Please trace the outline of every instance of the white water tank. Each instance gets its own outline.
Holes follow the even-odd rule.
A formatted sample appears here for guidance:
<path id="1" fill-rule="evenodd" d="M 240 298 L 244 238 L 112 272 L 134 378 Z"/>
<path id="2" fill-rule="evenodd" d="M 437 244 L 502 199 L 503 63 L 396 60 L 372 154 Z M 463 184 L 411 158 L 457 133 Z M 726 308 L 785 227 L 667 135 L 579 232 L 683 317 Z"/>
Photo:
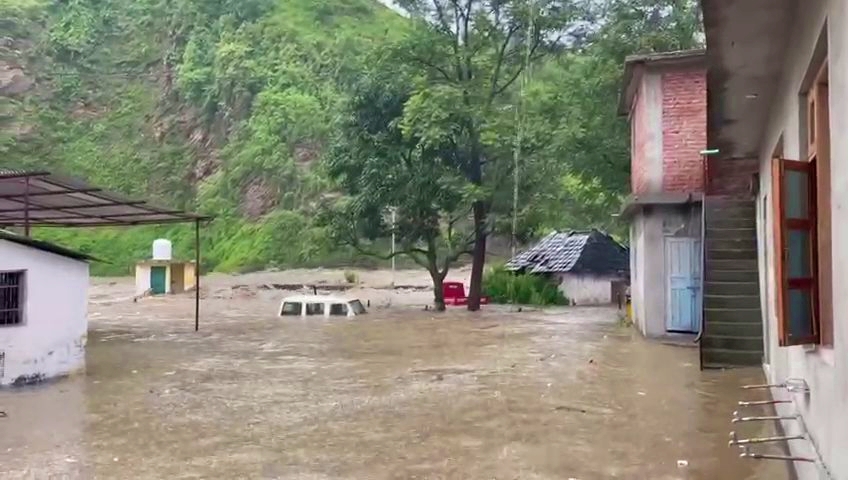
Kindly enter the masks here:
<path id="1" fill-rule="evenodd" d="M 163 260 L 170 261 L 172 258 L 172 244 L 170 240 L 164 239 L 157 239 L 153 241 L 152 248 L 152 260 Z"/>

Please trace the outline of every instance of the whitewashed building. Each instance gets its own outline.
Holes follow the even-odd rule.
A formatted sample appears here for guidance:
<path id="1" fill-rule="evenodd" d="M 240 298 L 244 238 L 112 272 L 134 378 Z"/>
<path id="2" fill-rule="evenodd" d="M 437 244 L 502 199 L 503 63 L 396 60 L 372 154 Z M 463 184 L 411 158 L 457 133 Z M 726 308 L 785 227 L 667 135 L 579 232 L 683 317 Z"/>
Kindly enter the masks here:
<path id="1" fill-rule="evenodd" d="M 527 273 L 553 276 L 565 296 L 575 305 L 603 305 L 615 302 L 617 294 L 629 275 L 629 257 L 628 250 L 610 236 L 595 229 L 584 231 L 553 232 L 531 248 L 518 254 L 505 265 L 508 270 Z"/>
<path id="2" fill-rule="evenodd" d="M 847 479 L 848 475 L 848 323 L 845 318 L 848 303 L 848 139 L 845 135 L 848 117 L 848 0 L 701 0 L 709 64 L 709 148 L 720 150 L 711 168 L 719 172 L 750 161 L 759 167 L 751 182 L 756 199 L 758 272 L 763 354 L 762 362 L 774 399 L 784 402 L 775 405 L 786 435 L 802 437 L 787 442 L 795 472 L 800 479 Z M 768 450 L 754 446 L 749 449 L 755 455 Z"/>
<path id="3" fill-rule="evenodd" d="M 23 385 L 76 372 L 84 367 L 87 332 L 87 294 L 89 282 L 89 256 L 48 243 L 0 230 L 0 386 Z"/>

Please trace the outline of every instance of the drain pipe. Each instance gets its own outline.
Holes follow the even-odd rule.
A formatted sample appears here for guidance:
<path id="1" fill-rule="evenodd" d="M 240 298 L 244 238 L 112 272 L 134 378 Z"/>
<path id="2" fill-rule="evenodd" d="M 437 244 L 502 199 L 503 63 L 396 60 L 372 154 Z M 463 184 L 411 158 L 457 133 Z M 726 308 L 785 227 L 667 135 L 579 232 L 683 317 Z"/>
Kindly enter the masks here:
<path id="1" fill-rule="evenodd" d="M 706 203 L 709 174 L 708 161 L 708 156 L 717 155 L 720 149 L 706 149 L 699 152 L 702 158 L 702 189 L 700 237 L 701 235 L 701 251 L 702 255 L 701 259 L 700 292 L 700 305 L 698 305 L 700 312 L 699 332 L 693 342 L 697 344 L 701 340 L 704 330 L 704 289 L 706 270 L 706 255 L 707 251 L 706 238 Z"/>

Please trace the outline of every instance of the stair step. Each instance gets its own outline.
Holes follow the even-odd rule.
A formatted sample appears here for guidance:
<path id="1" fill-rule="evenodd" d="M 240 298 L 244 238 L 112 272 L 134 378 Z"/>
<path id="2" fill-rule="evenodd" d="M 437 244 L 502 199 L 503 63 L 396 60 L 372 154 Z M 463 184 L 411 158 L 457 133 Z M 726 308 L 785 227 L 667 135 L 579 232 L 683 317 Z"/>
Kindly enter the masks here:
<path id="1" fill-rule="evenodd" d="M 753 337 L 762 338 L 763 331 L 763 327 L 762 323 L 756 322 L 739 322 L 709 321 L 705 323 L 705 336 L 709 335 L 739 337 Z"/>
<path id="2" fill-rule="evenodd" d="M 752 258 L 746 259 L 708 259 L 705 266 L 707 271 L 739 271 L 758 272 L 758 261 L 756 257 Z"/>
<path id="3" fill-rule="evenodd" d="M 763 354 L 761 351 L 745 351 L 710 348 L 706 348 L 702 347 L 702 359 L 704 368 L 720 368 L 750 366 L 761 366 Z"/>
<path id="4" fill-rule="evenodd" d="M 763 341 L 762 337 L 752 336 L 745 337 L 739 336 L 707 335 L 706 332 L 701 340 L 703 348 L 708 349 L 733 350 L 738 351 L 762 351 L 763 345 Z"/>
<path id="5" fill-rule="evenodd" d="M 754 216 L 742 218 L 729 218 L 722 216 L 706 216 L 705 221 L 706 228 L 708 232 L 712 229 L 731 229 L 754 228 L 756 227 L 756 220 Z"/>
<path id="6" fill-rule="evenodd" d="M 742 324 L 757 323 L 761 324 L 762 320 L 762 314 L 759 305 L 755 308 L 739 309 L 741 308 L 710 308 L 705 305 L 704 312 L 704 321 L 705 325 L 711 325 L 717 322 Z"/>
<path id="7" fill-rule="evenodd" d="M 708 242 L 712 240 L 723 240 L 727 239 L 731 240 L 752 239 L 756 244 L 756 229 L 752 225 L 740 228 L 707 228 L 705 236 Z"/>
<path id="8" fill-rule="evenodd" d="M 712 270 L 708 268 L 705 277 L 705 282 L 732 282 L 759 283 L 759 275 L 757 271 L 725 270 Z"/>
<path id="9" fill-rule="evenodd" d="M 708 195 L 705 200 L 709 204 L 752 204 L 756 201 L 749 195 Z M 730 165 L 726 164 L 722 166 L 722 171 L 731 171 L 733 167 Z"/>
<path id="10" fill-rule="evenodd" d="M 751 250 L 756 251 L 758 246 L 756 236 L 748 237 L 715 238 L 707 236 L 706 240 L 707 250 Z"/>
<path id="11" fill-rule="evenodd" d="M 708 262 L 714 260 L 746 260 L 757 257 L 757 252 L 755 248 L 753 249 L 711 249 L 707 251 L 707 258 Z"/>
<path id="12" fill-rule="evenodd" d="M 760 295 L 759 282 L 743 281 L 719 281 L 709 280 L 704 282 L 704 295 Z"/>
<path id="13" fill-rule="evenodd" d="M 718 219 L 719 218 L 756 218 L 756 209 L 753 203 L 740 204 L 736 203 L 708 204 L 706 211 L 707 219 L 711 217 Z"/>
<path id="14" fill-rule="evenodd" d="M 760 299 L 758 295 L 704 295 L 704 305 L 705 309 L 759 309 L 760 305 Z"/>

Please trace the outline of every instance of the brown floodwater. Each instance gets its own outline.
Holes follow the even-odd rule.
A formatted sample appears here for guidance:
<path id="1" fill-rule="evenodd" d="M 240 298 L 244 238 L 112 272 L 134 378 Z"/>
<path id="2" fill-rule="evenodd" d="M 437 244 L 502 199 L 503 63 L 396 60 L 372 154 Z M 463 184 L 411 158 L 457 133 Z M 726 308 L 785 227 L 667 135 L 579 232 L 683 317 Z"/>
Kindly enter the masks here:
<path id="1" fill-rule="evenodd" d="M 615 309 L 583 308 L 517 312 L 494 306 L 474 315 L 457 309 L 441 315 L 412 307 L 376 308 L 360 318 L 326 321 L 275 318 L 272 296 L 245 298 L 211 298 L 206 301 L 201 332 L 193 333 L 190 297 L 92 304 L 86 373 L 32 388 L 0 391 L 0 408 L 9 416 L 0 419 L 0 478 L 167 479 L 608 479 L 788 479 L 783 462 L 742 459 L 726 445 L 737 400 L 765 398 L 739 391 L 740 384 L 763 382 L 759 369 L 700 373 L 696 349 L 649 342 L 618 324 Z M 769 425 L 749 425 L 739 436 L 772 434 Z"/>

